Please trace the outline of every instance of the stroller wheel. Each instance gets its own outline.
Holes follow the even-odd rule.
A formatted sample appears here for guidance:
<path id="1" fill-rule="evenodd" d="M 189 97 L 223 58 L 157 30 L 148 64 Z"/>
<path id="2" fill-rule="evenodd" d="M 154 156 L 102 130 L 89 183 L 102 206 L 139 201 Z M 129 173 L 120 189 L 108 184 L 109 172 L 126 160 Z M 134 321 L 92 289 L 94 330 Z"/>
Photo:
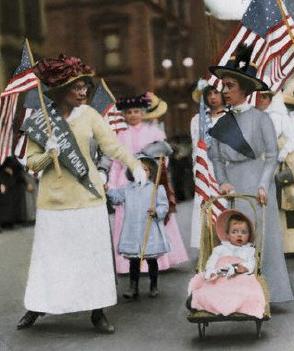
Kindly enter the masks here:
<path id="1" fill-rule="evenodd" d="M 257 320 L 256 323 L 256 337 L 259 338 L 261 337 L 261 332 L 262 322 L 261 320 Z"/>

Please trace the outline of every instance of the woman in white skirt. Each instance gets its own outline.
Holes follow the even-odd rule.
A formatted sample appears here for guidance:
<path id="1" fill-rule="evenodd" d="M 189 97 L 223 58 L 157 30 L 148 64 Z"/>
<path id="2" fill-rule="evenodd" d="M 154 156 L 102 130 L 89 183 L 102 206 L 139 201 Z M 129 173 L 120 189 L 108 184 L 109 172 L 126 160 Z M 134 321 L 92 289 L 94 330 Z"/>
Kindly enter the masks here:
<path id="1" fill-rule="evenodd" d="M 45 149 L 29 139 L 27 151 L 28 167 L 35 172 L 43 171 L 39 187 L 35 232 L 30 266 L 25 296 L 25 306 L 28 311 L 18 323 L 18 329 L 28 328 L 33 325 L 37 318 L 45 313 L 60 314 L 92 310 L 91 321 L 98 332 L 113 333 L 115 328 L 107 321 L 102 308 L 116 304 L 117 298 L 109 224 L 102 178 L 91 159 L 89 147 L 90 138 L 94 137 L 97 143 L 106 155 L 120 160 L 132 170 L 135 180 L 144 183 L 146 179 L 145 173 L 141 165 L 118 141 L 109 126 L 95 110 L 85 104 L 92 81 L 93 71 L 78 58 L 61 56 L 57 59 L 45 59 L 40 61 L 35 68 L 35 74 L 50 88 L 46 93 L 54 102 L 58 115 L 65 119 L 77 143 L 79 149 L 89 169 L 89 178 L 95 190 L 96 195 L 83 185 L 60 163 L 62 176 L 58 178 L 54 168 L 50 150 L 55 149 L 59 152 L 62 148 L 58 134 L 48 139 Z"/>
<path id="2" fill-rule="evenodd" d="M 210 128 L 225 114 L 224 109 L 224 102 L 222 94 L 213 86 L 205 86 L 202 93 L 205 106 L 207 106 L 206 115 L 207 119 L 209 119 L 208 128 Z M 194 196 L 194 201 L 192 217 L 191 228 L 191 239 L 190 244 L 192 248 L 200 249 L 200 237 L 201 225 L 200 221 L 201 209 L 201 200 L 196 192 Z M 195 173 L 195 167 L 197 152 L 197 144 L 199 140 L 199 115 L 198 113 L 192 118 L 190 127 L 191 131 L 192 148 L 193 170 L 194 177 L 194 181 L 196 184 Z M 199 96 L 194 91 L 192 95 L 195 102 L 199 101 L 195 99 Z M 213 169 L 212 163 L 210 169 Z M 210 145 L 207 145 L 208 149 Z"/>

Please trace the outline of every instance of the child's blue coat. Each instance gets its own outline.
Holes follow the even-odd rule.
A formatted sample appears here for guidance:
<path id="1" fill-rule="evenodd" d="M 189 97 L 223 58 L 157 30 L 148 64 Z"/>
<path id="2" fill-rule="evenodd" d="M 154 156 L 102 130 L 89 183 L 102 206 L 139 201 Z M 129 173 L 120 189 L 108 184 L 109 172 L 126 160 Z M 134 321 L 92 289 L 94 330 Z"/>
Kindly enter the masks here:
<path id="1" fill-rule="evenodd" d="M 152 189 L 154 185 L 151 181 L 147 181 L 143 188 L 134 182 L 128 184 L 125 188 L 113 189 L 107 192 L 113 204 L 124 204 L 124 216 L 123 225 L 118 248 L 120 254 L 125 255 L 139 255 L 141 251 L 147 219 L 147 211 L 150 207 L 151 203 L 151 199 Z M 145 256 L 158 256 L 170 251 L 170 246 L 165 234 L 163 221 L 168 211 L 169 206 L 168 201 L 164 187 L 160 185 L 157 190 L 156 207 L 157 218 L 153 219 L 150 231 L 148 243 L 145 252 Z"/>

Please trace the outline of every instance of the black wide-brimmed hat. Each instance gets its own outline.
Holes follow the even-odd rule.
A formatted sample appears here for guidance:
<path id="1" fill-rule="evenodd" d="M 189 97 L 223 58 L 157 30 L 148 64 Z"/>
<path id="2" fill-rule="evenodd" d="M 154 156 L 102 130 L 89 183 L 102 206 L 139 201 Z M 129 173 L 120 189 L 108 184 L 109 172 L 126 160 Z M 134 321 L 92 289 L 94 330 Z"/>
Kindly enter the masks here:
<path id="1" fill-rule="evenodd" d="M 250 61 L 251 56 L 253 48 L 252 46 L 246 46 L 241 44 L 237 47 L 235 55 L 231 56 L 225 66 L 210 66 L 208 70 L 218 78 L 222 79 L 226 76 L 228 76 L 241 79 L 247 83 L 248 83 L 248 88 L 252 91 L 260 91 L 269 90 L 269 89 L 266 83 L 256 77 L 257 71 L 256 65 Z"/>
<path id="2" fill-rule="evenodd" d="M 147 94 L 142 94 L 142 95 L 130 97 L 119 98 L 116 103 L 116 106 L 118 110 L 126 110 L 132 108 L 139 108 L 146 109 L 151 105 L 151 101 L 150 97 L 147 96 Z"/>

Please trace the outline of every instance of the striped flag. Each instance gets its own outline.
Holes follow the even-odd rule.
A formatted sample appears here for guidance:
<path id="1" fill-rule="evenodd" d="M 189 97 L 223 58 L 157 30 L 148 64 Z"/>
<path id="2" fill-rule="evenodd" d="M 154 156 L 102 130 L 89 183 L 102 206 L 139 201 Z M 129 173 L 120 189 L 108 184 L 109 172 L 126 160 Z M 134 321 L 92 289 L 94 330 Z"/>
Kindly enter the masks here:
<path id="1" fill-rule="evenodd" d="M 237 29 L 233 34 L 231 38 L 226 44 L 221 54 L 218 65 L 223 66 L 227 63 L 239 44 L 253 45 L 254 48 L 252 53 L 251 60 L 257 67 L 257 77 L 264 81 L 270 86 L 272 91 L 278 91 L 287 79 L 294 71 L 294 55 L 293 42 L 288 30 L 290 28 L 294 36 L 293 6 L 286 8 L 284 4 L 282 5 L 286 15 L 286 19 L 289 26 L 286 25 L 278 5 L 278 0 L 252 0 Z M 221 83 L 216 77 L 212 76 L 208 83 L 220 87 Z"/>
<path id="2" fill-rule="evenodd" d="M 110 126 L 111 126 L 112 130 L 118 133 L 121 131 L 126 130 L 128 127 L 124 117 L 121 111 L 117 110 L 115 103 L 111 108 L 106 114 L 105 117 Z"/>
<path id="3" fill-rule="evenodd" d="M 212 164 L 209 160 L 207 154 L 207 146 L 204 140 L 200 139 L 197 144 L 196 157 L 194 161 L 195 167 L 194 166 L 196 180 L 195 185 L 195 191 L 203 202 L 208 201 L 212 197 L 216 197 L 220 195 L 219 189 L 219 185 L 215 178 Z M 214 222 L 219 215 L 226 207 L 226 202 L 223 198 L 215 201 L 212 207 L 212 217 Z"/>
<path id="4" fill-rule="evenodd" d="M 38 79 L 32 71 L 31 64 L 30 64 L 28 48 L 25 43 L 23 50 L 21 62 L 19 67 L 15 71 L 13 78 L 9 81 L 7 86 L 0 96 L 0 166 L 4 162 L 7 157 L 13 155 L 13 144 L 17 145 L 17 141 L 13 141 L 13 126 L 19 94 L 26 91 L 30 90 L 38 85 Z"/>
<path id="5" fill-rule="evenodd" d="M 210 118 L 207 118 L 204 101 L 202 96 L 200 101 L 199 120 L 199 139 L 197 143 L 196 148 L 195 158 L 193 162 L 194 167 L 193 168 L 195 179 L 195 193 L 197 193 L 202 203 L 209 200 L 212 197 L 216 197 L 220 195 L 219 189 L 219 185 L 214 176 L 214 172 L 212 162 L 209 160 L 207 152 L 207 143 L 211 143 L 211 138 L 207 133 L 210 126 Z M 212 217 L 215 222 L 219 214 L 227 207 L 227 203 L 225 199 L 220 199 L 215 201 L 212 207 Z"/>
<path id="6" fill-rule="evenodd" d="M 112 130 L 118 133 L 123 130 L 127 129 L 127 125 L 125 119 L 123 115 L 120 111 L 116 109 L 115 101 L 116 102 L 114 97 L 103 79 L 101 79 L 100 84 L 97 86 L 96 91 L 93 97 L 90 105 L 98 111 L 105 119 L 109 124 L 111 126 Z"/>

